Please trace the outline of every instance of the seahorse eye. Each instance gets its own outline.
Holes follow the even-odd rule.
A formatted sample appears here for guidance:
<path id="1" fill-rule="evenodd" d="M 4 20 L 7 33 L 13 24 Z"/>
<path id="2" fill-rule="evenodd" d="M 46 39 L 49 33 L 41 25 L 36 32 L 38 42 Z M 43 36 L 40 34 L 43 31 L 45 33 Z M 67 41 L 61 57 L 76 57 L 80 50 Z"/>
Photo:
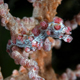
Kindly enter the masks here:
<path id="1" fill-rule="evenodd" d="M 60 30 L 61 29 L 61 25 L 55 25 L 54 28 L 56 30 Z"/>

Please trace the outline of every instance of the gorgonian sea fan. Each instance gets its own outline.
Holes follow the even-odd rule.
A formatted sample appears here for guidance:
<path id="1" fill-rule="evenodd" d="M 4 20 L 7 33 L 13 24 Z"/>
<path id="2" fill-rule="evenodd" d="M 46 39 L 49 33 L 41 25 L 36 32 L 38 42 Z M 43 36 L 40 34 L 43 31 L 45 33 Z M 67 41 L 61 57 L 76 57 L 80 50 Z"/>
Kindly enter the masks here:
<path id="1" fill-rule="evenodd" d="M 68 21 L 64 23 L 64 21 L 60 18 L 56 16 L 55 17 L 56 11 L 56 7 L 57 9 L 58 4 L 60 4 L 61 0 L 31 0 L 27 0 L 32 3 L 33 3 L 34 10 L 33 11 L 33 16 L 28 18 L 29 17 L 23 17 L 23 19 L 17 18 L 12 16 L 9 12 L 8 5 L 1 0 L 0 1 L 0 13 L 1 23 L 3 27 L 4 25 L 6 29 L 10 30 L 11 36 L 11 40 L 8 41 L 7 47 L 7 51 L 11 57 L 12 58 L 13 58 L 16 64 L 19 64 L 23 66 L 28 69 L 28 75 L 30 79 L 35 80 L 46 80 L 38 75 L 39 69 L 39 67 L 43 73 L 42 69 L 43 69 L 42 63 L 40 64 L 41 66 L 37 66 L 39 65 L 35 60 L 36 59 L 29 57 L 34 54 L 38 51 L 42 51 L 41 50 L 44 52 L 45 50 L 45 53 L 51 51 L 52 46 L 53 47 L 60 46 L 60 41 L 61 39 L 65 41 L 66 42 L 70 43 L 71 42 L 73 38 L 69 35 L 71 35 L 71 30 L 75 29 L 79 23 L 78 17 L 74 18 L 76 20 L 72 23 L 71 23 Z M 13 73 L 14 75 L 18 73 L 19 72 L 15 71 Z M 12 80 L 16 80 L 13 78 L 9 79 Z M 39 62 L 40 62 L 37 58 L 36 60 Z M 55 6 L 52 4 L 56 4 Z M 43 59 L 40 60 L 44 61 Z M 43 11 L 44 8 L 44 13 Z M 73 25 L 76 24 L 75 26 Z M 52 6 L 49 6 L 50 5 Z M 53 12 L 55 13 L 52 13 Z"/>

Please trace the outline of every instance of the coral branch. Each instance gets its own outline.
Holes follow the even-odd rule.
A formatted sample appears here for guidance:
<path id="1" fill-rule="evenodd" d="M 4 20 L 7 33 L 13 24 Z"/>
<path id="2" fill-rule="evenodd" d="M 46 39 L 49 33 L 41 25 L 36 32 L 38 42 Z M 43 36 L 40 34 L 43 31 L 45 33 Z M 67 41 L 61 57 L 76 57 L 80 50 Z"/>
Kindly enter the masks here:
<path id="1" fill-rule="evenodd" d="M 69 20 L 65 21 L 64 25 L 65 23 L 65 26 L 69 27 L 67 26 L 70 26 L 72 30 L 76 29 L 78 26 L 79 24 L 80 26 L 80 13 L 78 13 L 78 14 L 74 16 L 74 17 L 70 22 Z"/>
<path id="2" fill-rule="evenodd" d="M 37 23 L 38 25 L 38 21 L 35 19 L 33 18 L 35 17 L 31 17 L 29 18 L 25 17 L 22 19 L 14 17 L 9 13 L 8 5 L 5 3 L 4 3 L 1 1 L 2 4 L 0 4 L 0 14 L 2 26 L 5 26 L 5 28 L 10 30 L 12 36 L 14 32 L 14 35 L 18 35 L 22 33 L 25 34 L 29 34 L 29 31 L 33 28 L 34 28 Z"/>
<path id="3" fill-rule="evenodd" d="M 38 75 L 38 71 L 39 69 L 37 64 L 34 60 L 23 57 L 23 56 L 18 50 L 20 49 L 17 50 L 15 50 L 11 53 L 11 57 L 15 60 L 16 63 L 21 65 L 28 69 L 29 71 L 29 73 L 28 74 L 30 79 L 34 80 L 38 79 L 36 80 L 45 80 L 39 76 Z M 28 53 L 22 52 L 26 54 Z M 17 49 L 17 48 L 16 47 L 16 49 Z"/>
<path id="4" fill-rule="evenodd" d="M 72 70 L 68 68 L 66 71 L 66 73 L 63 73 L 59 79 L 60 80 L 77 80 L 79 78 L 80 80 L 79 76 L 80 78 L 80 63 L 78 66 L 77 64 L 77 69 L 74 71 L 72 71 Z"/>
<path id="5" fill-rule="evenodd" d="M 33 13 L 33 17 L 38 18 L 36 19 L 42 20 L 46 19 L 50 22 L 53 21 L 53 18 L 56 14 L 57 13 L 56 10 L 58 6 L 61 2 L 61 0 L 28 0 L 32 2 L 33 2 L 33 6 L 34 8 Z"/>
<path id="6" fill-rule="evenodd" d="M 3 80 L 3 77 L 1 71 L 1 66 L 0 68 L 0 80 Z"/>

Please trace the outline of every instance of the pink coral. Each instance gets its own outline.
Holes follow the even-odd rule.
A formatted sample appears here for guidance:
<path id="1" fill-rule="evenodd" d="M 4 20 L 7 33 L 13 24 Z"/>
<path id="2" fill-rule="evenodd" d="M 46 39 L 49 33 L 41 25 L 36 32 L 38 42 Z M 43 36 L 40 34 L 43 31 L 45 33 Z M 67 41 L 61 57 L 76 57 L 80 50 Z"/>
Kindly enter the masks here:
<path id="1" fill-rule="evenodd" d="M 80 14 L 79 14 L 73 18 L 75 19 L 71 21 L 72 22 L 68 21 L 64 22 L 61 18 L 55 16 L 56 12 L 56 9 L 59 4 L 60 4 L 61 0 L 27 0 L 32 3 L 33 3 L 34 10 L 33 11 L 33 16 L 28 18 L 27 17 L 23 17 L 23 19 L 17 18 L 12 16 L 9 11 L 8 6 L 7 4 L 2 1 L 4 0 L 0 0 L 0 13 L 1 23 L 3 27 L 4 25 L 6 29 L 10 30 L 11 36 L 11 40 L 8 41 L 7 47 L 7 51 L 11 57 L 12 58 L 13 58 L 16 64 L 20 64 L 21 66 L 20 70 L 19 71 L 15 70 L 13 71 L 12 76 L 7 79 L 10 80 L 21 80 L 19 79 L 23 80 L 23 76 L 25 79 L 38 80 L 56 80 L 55 74 L 51 67 L 51 66 L 48 65 L 51 64 L 51 51 L 52 47 L 59 48 L 61 45 L 61 39 L 62 39 L 66 42 L 70 43 L 71 42 L 73 38 L 70 36 L 71 32 L 71 30 L 75 29 L 80 22 Z M 70 72 L 71 77 L 70 75 L 69 79 L 74 79 L 76 78 L 74 73 L 72 71 L 68 70 L 68 72 Z M 65 78 L 67 73 L 63 74 L 61 78 Z M 3 80 L 2 76 L 0 73 L 0 78 Z M 49 70 L 47 72 L 47 67 L 49 66 Z M 45 74 L 49 72 L 50 73 L 49 75 Z M 17 76 L 21 76 L 20 78 Z M 53 75 L 54 73 L 54 76 L 51 75 Z M 52 14 L 53 13 L 55 14 Z M 46 75 L 48 76 L 45 76 Z"/>

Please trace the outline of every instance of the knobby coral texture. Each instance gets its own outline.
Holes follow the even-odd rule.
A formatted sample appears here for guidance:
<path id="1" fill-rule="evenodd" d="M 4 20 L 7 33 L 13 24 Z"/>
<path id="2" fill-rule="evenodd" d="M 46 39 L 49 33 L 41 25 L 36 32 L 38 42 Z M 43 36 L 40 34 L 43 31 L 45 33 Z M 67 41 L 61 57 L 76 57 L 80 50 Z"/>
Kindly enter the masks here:
<path id="1" fill-rule="evenodd" d="M 13 17 L 10 13 L 10 9 L 8 9 L 8 5 L 6 2 L 5 4 L 3 0 L 0 0 L 0 13 L 1 25 L 3 26 L 8 30 L 9 30 L 11 34 L 11 38 L 8 42 L 7 47 L 7 51 L 9 54 L 11 58 L 13 58 L 16 64 L 20 64 L 21 66 L 19 70 L 13 70 L 12 75 L 4 80 L 57 80 L 57 79 L 62 80 L 73 80 L 80 76 L 80 66 L 79 64 L 76 71 L 73 71 L 69 69 L 67 69 L 67 73 L 62 74 L 62 76 L 58 78 L 57 77 L 52 68 L 51 65 L 52 50 L 51 50 L 53 47 L 58 48 L 61 46 L 61 39 L 65 41 L 66 42 L 70 43 L 71 42 L 73 38 L 69 35 L 71 35 L 71 31 L 77 28 L 77 25 L 80 25 L 80 12 L 78 15 L 74 16 L 73 20 L 64 22 L 63 19 L 60 18 L 54 15 L 56 15 L 56 10 L 59 4 L 61 4 L 61 0 L 27 0 L 32 3 L 34 10 L 33 8 L 33 13 L 32 17 L 24 17 L 21 19 L 17 17 Z M 0 80 L 3 80 L 3 78 L 1 72 L 0 73 Z"/>

